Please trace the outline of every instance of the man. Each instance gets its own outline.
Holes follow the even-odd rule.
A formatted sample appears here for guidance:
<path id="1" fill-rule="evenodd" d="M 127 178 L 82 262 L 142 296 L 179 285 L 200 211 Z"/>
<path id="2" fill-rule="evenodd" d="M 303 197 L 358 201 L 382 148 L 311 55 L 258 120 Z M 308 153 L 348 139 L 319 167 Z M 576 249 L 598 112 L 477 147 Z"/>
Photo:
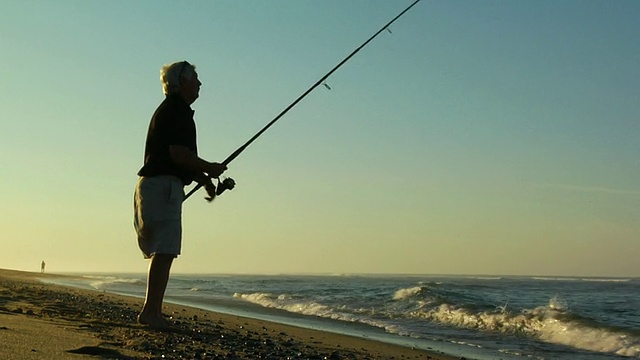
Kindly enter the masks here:
<path id="1" fill-rule="evenodd" d="M 197 156 L 196 129 L 193 117 L 194 113 L 190 106 L 198 97 L 201 83 L 193 65 L 185 61 L 164 65 L 161 71 L 161 79 L 165 98 L 153 114 L 147 134 L 143 167 L 138 172 L 139 178 L 134 195 L 134 225 L 137 234 L 139 246 L 145 258 L 151 259 L 148 271 L 146 295 L 143 308 L 137 318 L 138 322 L 157 328 L 166 328 L 172 324 L 162 316 L 162 305 L 172 263 L 181 252 L 181 214 L 184 195 L 184 187 L 195 180 L 205 184 L 205 188 L 210 195 L 215 191 L 210 178 L 218 178 L 226 169 L 225 165 L 207 161 Z"/>

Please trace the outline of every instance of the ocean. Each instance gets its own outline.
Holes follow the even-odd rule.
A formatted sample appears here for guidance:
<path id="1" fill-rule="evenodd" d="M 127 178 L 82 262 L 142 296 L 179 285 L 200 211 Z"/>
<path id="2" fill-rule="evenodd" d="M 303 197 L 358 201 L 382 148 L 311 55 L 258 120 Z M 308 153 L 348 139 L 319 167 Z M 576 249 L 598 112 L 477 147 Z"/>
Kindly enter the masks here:
<path id="1" fill-rule="evenodd" d="M 577 359 L 594 360 L 640 358 L 640 279 L 626 278 L 516 277 L 385 275 L 334 275 L 330 276 L 292 275 L 174 275 L 170 279 L 165 301 L 210 310 L 368 338 L 412 347 L 435 350 L 472 359 Z M 145 296 L 145 274 L 89 274 L 72 279 L 54 280 L 55 283 L 139 297 Z"/>

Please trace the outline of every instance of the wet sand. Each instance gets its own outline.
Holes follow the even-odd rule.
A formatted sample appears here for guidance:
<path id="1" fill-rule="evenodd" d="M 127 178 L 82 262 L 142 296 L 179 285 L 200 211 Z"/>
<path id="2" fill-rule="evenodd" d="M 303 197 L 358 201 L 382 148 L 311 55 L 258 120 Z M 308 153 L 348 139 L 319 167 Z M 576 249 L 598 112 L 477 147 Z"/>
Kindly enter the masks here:
<path id="1" fill-rule="evenodd" d="M 170 331 L 159 331 L 137 324 L 135 318 L 141 306 L 142 299 L 42 283 L 39 279 L 62 276 L 0 269 L 0 359 L 26 359 L 228 359 L 409 359 L 450 360 L 459 358 L 433 352 L 387 344 L 371 340 L 213 312 L 177 305 L 165 304 L 164 311 L 175 325 Z"/>

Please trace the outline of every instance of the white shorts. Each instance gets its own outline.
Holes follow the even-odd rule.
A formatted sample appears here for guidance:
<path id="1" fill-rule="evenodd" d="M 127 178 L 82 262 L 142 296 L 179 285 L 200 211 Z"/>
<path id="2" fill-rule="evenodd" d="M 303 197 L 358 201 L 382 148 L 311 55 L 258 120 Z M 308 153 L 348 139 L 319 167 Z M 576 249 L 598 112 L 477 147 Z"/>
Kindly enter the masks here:
<path id="1" fill-rule="evenodd" d="M 178 177 L 172 176 L 154 176 L 152 177 L 140 177 L 137 183 L 134 196 L 134 225 L 137 235 L 139 247 L 145 258 L 150 258 L 155 254 L 168 254 L 178 256 L 181 251 L 181 239 L 182 231 L 181 220 L 182 204 L 184 197 L 184 185 Z"/>

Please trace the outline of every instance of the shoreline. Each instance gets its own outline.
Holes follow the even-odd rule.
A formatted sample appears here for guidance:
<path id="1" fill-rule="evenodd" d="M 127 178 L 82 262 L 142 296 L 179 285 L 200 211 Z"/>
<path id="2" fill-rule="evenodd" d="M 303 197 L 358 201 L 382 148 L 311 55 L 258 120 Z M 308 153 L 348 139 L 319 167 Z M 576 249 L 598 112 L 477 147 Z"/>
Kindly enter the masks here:
<path id="1" fill-rule="evenodd" d="M 359 337 L 288 325 L 262 320 L 204 310 L 188 306 L 166 303 L 163 312 L 170 317 L 176 328 L 166 331 L 153 330 L 136 323 L 135 318 L 141 306 L 141 299 L 134 297 L 45 283 L 38 279 L 70 277 L 65 275 L 35 273 L 0 269 L 0 342 L 8 345 L 0 348 L 2 358 L 21 359 L 37 359 L 48 358 L 71 359 L 87 358 L 134 359 L 178 358 L 195 359 L 410 359 L 451 360 L 460 358 L 433 351 L 411 348 Z"/>

